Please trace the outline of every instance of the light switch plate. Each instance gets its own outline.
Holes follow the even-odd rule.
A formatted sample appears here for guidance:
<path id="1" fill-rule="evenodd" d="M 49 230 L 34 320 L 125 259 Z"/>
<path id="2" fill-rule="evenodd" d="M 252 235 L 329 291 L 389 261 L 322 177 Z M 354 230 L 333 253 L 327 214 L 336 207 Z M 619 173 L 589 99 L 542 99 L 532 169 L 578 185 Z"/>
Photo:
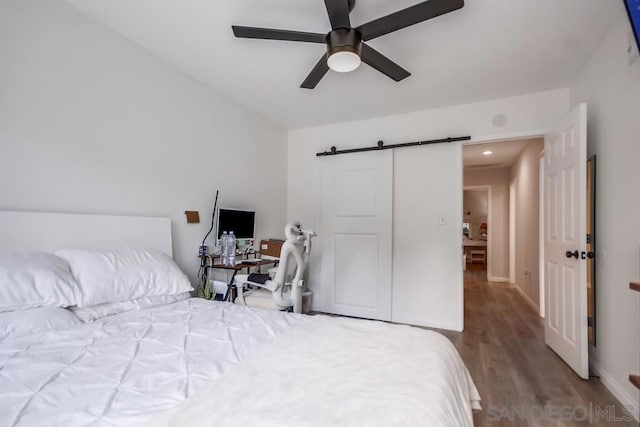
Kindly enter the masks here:
<path id="1" fill-rule="evenodd" d="M 438 224 L 441 225 L 447 225 L 447 216 L 445 214 L 441 214 L 439 215 Z"/>

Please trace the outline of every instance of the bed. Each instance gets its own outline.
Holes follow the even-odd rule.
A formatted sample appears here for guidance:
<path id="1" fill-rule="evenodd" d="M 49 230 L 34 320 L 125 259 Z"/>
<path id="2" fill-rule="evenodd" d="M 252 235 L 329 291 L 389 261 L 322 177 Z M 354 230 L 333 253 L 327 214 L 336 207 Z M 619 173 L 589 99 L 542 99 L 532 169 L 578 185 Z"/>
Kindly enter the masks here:
<path id="1" fill-rule="evenodd" d="M 188 297 L 183 288 L 172 289 L 173 294 L 93 304 L 102 295 L 78 285 L 85 306 L 71 310 L 52 303 L 0 312 L 0 425 L 122 426 L 329 425 L 407 425 L 458 426 L 472 425 L 472 409 L 479 409 L 479 396 L 471 377 L 452 344 L 440 334 L 407 326 L 328 316 L 309 316 L 264 310 Z M 0 213 L 0 255 L 15 250 L 56 251 L 61 248 L 88 247 L 105 257 L 100 248 L 128 246 L 171 253 L 170 225 L 167 220 L 117 217 L 75 216 L 72 222 L 63 214 Z M 144 282 L 126 292 L 149 292 Z M 59 233 L 60 226 L 84 231 Z M 60 251 L 73 267 L 78 260 Z M 49 300 L 72 298 L 62 292 Z M 82 268 L 70 268 L 76 276 L 82 277 Z M 16 222 L 30 225 L 17 232 Z M 54 226 L 57 237 L 47 233 Z M 138 230 L 133 239 L 129 227 Z M 82 242 L 73 241 L 77 233 Z M 88 271 L 97 271 L 94 263 Z"/>

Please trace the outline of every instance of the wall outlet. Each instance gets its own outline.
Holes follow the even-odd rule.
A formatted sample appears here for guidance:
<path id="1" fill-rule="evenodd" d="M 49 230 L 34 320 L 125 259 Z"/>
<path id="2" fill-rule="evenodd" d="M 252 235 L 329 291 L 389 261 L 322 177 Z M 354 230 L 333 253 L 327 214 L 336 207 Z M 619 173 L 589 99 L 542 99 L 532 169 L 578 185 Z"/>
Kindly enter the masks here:
<path id="1" fill-rule="evenodd" d="M 199 256 L 205 256 L 209 255 L 208 246 L 206 245 L 202 245 L 202 244 L 198 246 L 198 252 Z"/>
<path id="2" fill-rule="evenodd" d="M 596 255 L 596 259 L 599 265 L 603 265 L 606 264 L 608 255 L 606 250 L 602 249 L 601 249 L 597 251 Z"/>

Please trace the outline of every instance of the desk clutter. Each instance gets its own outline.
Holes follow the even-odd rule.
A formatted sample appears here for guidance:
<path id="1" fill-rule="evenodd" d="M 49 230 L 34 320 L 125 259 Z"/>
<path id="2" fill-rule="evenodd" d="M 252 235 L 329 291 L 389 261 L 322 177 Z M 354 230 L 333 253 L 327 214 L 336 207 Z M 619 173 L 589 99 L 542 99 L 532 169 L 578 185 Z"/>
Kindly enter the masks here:
<path id="1" fill-rule="evenodd" d="M 211 255 L 201 251 L 199 255 L 201 261 L 200 282 L 197 291 L 197 297 L 233 302 L 237 304 L 279 310 L 286 310 L 301 313 L 304 306 L 307 312 L 310 307 L 311 293 L 305 289 L 304 275 L 308 263 L 311 246 L 311 239 L 317 235 L 313 230 L 304 230 L 298 222 L 285 225 L 286 240 L 269 239 L 260 241 L 260 251 L 257 252 L 251 247 L 238 250 L 237 241 L 233 232 L 222 232 L 220 240 L 220 253 Z M 226 290 L 222 281 L 216 281 L 210 274 L 212 270 L 232 271 L 231 278 L 227 275 Z M 266 272 L 261 270 L 261 266 L 271 266 Z M 237 274 L 246 269 L 246 274 Z"/>
<path id="2" fill-rule="evenodd" d="M 232 288 L 237 273 L 246 270 L 246 274 L 261 273 L 263 266 L 277 267 L 280 255 L 284 241 L 279 239 L 265 239 L 260 241 L 259 252 L 249 246 L 238 248 L 236 243 L 229 239 L 230 233 L 223 232 L 220 240 L 221 246 L 218 253 L 199 252 L 199 256 L 205 265 L 207 279 L 197 287 L 197 297 L 222 301 L 237 297 L 227 293 L 227 289 Z M 231 279 L 226 282 L 210 278 L 210 270 L 224 270 L 233 272 Z M 234 256 L 229 256 L 230 250 L 235 247 Z"/>
<path id="3" fill-rule="evenodd" d="M 278 258 L 280 255 L 284 241 L 283 240 L 270 239 L 266 240 L 262 240 L 260 243 L 260 253 L 269 257 L 273 257 Z"/>
<path id="4" fill-rule="evenodd" d="M 232 288 L 237 273 L 243 270 L 249 275 L 252 270 L 257 273 L 261 273 L 261 267 L 264 266 L 276 267 L 280 258 L 261 258 L 262 253 L 253 251 L 245 253 L 237 251 L 235 255 L 238 259 L 234 259 L 233 264 L 229 263 L 223 263 L 223 258 L 222 254 L 214 254 L 201 257 L 206 264 L 207 274 L 208 279 L 203 286 L 199 286 L 197 292 L 197 296 L 206 299 L 221 300 L 229 300 L 236 297 L 228 293 L 228 289 Z M 211 278 L 210 270 L 221 270 L 232 271 L 232 275 L 228 283 Z"/>
<path id="5" fill-rule="evenodd" d="M 249 259 L 241 260 L 237 260 L 236 263 L 236 265 L 241 264 L 255 264 L 260 262 L 261 260 L 262 262 L 262 258 L 251 258 Z"/>

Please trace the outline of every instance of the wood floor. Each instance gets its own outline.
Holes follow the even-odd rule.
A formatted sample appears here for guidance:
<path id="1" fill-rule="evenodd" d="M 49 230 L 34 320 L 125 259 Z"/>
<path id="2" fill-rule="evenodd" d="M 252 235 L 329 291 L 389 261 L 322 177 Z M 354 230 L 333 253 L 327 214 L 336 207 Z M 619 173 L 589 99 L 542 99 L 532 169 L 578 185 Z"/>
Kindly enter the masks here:
<path id="1" fill-rule="evenodd" d="M 438 330 L 452 341 L 467 365 L 481 395 L 483 410 L 474 414 L 475 426 L 563 426 L 638 425 L 598 379 L 582 380 L 550 349 L 544 343 L 543 321 L 511 284 L 487 282 L 484 270 L 474 265 L 465 272 L 465 331 L 460 333 Z"/>

